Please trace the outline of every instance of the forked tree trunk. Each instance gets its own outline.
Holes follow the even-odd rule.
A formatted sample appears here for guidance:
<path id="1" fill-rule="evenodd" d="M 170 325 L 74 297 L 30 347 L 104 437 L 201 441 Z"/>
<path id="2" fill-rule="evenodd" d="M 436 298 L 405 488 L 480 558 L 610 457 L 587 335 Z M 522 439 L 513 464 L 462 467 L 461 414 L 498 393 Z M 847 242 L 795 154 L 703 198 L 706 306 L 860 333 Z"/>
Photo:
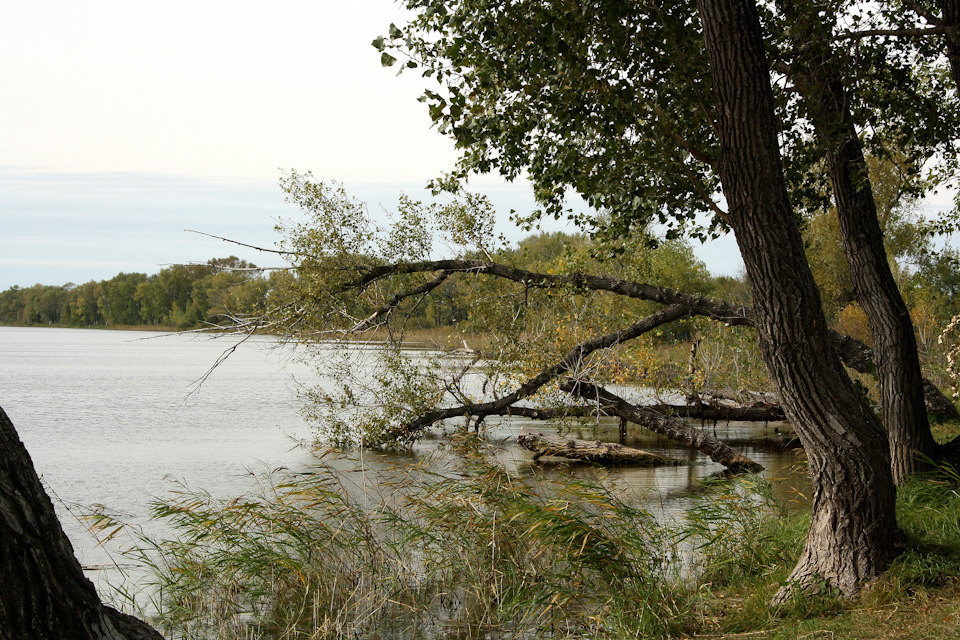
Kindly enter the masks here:
<path id="1" fill-rule="evenodd" d="M 939 447 L 930 430 L 926 409 L 923 378 L 912 320 L 890 268 L 865 159 L 838 64 L 830 49 L 828 32 L 818 32 L 823 19 L 800 11 L 790 2 L 785 2 L 785 13 L 794 25 L 794 42 L 803 64 L 797 84 L 809 108 L 818 139 L 825 153 L 845 252 L 854 286 L 854 292 L 868 319 L 873 339 L 882 411 L 888 434 L 894 481 L 899 484 L 922 465 L 918 454 L 938 458 Z"/>
<path id="2" fill-rule="evenodd" d="M 732 227 L 741 250 L 754 297 L 757 329 L 765 362 L 780 391 L 784 407 L 807 452 L 812 480 L 811 524 L 802 554 L 790 577 L 791 584 L 805 591 L 832 587 L 849 596 L 884 569 L 895 554 L 897 535 L 894 507 L 895 492 L 885 431 L 842 367 L 829 339 L 819 294 L 805 258 L 801 237 L 788 197 L 779 152 L 769 69 L 764 52 L 758 13 L 753 0 L 697 0 L 711 66 L 716 114 L 716 127 L 721 143 L 719 170 Z M 784 587 L 774 600 L 789 599 L 793 587 Z"/>
<path id="3" fill-rule="evenodd" d="M 162 640 L 161 635 L 144 623 L 102 604 L 91 582 L 85 578 L 68 539 L 60 526 L 53 507 L 38 478 L 29 455 L 5 412 L 0 407 L 0 578 L 0 640 Z"/>

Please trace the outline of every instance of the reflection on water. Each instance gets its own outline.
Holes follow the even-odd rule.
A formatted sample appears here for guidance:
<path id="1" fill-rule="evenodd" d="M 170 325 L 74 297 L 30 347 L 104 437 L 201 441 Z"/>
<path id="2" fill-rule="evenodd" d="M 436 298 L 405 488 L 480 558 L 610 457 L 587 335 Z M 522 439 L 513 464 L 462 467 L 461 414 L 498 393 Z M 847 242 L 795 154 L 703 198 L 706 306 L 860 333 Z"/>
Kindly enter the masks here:
<path id="1" fill-rule="evenodd" d="M 305 469 L 316 462 L 310 452 L 295 446 L 294 440 L 310 438 L 310 428 L 299 415 L 295 380 L 311 382 L 313 373 L 268 339 L 246 341 L 197 391 L 195 383 L 237 338 L 210 339 L 134 332 L 0 327 L 0 405 L 7 411 L 48 487 L 66 504 L 104 504 L 158 535 L 164 533 L 160 524 L 147 522 L 149 501 L 173 488 L 172 479 L 225 499 L 251 489 L 251 470 Z M 606 470 L 627 497 L 668 518 L 686 509 L 699 479 L 722 472 L 723 467 L 669 439 L 632 427 L 624 444 L 682 460 L 683 466 L 654 468 L 619 467 Z M 618 422 L 611 418 L 553 425 L 525 419 L 489 420 L 484 436 L 506 468 L 521 474 L 592 476 L 598 472 L 592 465 L 545 458 L 531 463 L 532 454 L 516 446 L 516 435 L 525 430 L 556 432 L 587 440 L 619 441 Z M 780 424 L 720 423 L 699 425 L 766 467 L 766 477 L 785 480 L 776 486 L 781 498 L 792 502 L 807 491 L 804 471 L 797 468 L 794 453 L 775 444 Z M 347 482 L 364 491 L 407 463 L 420 461 L 426 456 L 444 459 L 443 436 L 434 433 L 423 439 L 411 453 L 391 454 L 365 452 L 346 458 L 327 457 L 326 462 L 344 470 L 355 468 L 358 455 L 364 470 L 348 474 Z M 84 566 L 111 565 L 112 558 L 60 504 L 60 516 Z M 96 583 L 102 572 L 90 574 Z"/>

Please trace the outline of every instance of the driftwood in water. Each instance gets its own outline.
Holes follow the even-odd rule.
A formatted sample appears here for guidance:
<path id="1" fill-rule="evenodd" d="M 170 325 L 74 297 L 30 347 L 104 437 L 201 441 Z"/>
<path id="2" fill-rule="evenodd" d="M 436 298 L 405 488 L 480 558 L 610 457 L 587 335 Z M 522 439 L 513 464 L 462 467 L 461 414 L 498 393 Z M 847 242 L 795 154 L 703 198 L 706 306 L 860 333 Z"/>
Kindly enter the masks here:
<path id="1" fill-rule="evenodd" d="M 523 433 L 518 436 L 519 444 L 535 453 L 534 461 L 543 456 L 560 456 L 568 458 L 593 462 L 647 466 L 675 466 L 681 464 L 677 460 L 615 443 L 606 443 L 599 441 L 589 441 L 535 433 Z"/>
<path id="2" fill-rule="evenodd" d="M 729 408 L 780 408 L 780 399 L 775 393 L 751 391 L 737 391 L 726 389 L 718 389 L 706 388 L 700 390 L 693 399 L 698 403 L 703 403 L 711 406 Z"/>
<path id="3" fill-rule="evenodd" d="M 635 406 L 605 389 L 589 383 L 567 379 L 559 386 L 563 391 L 587 400 L 595 401 L 605 413 L 618 416 L 625 420 L 638 424 L 650 430 L 697 449 L 707 455 L 713 460 L 733 470 L 755 472 L 763 470 L 762 465 L 736 452 L 724 442 L 700 430 L 687 426 L 679 419 L 666 416 L 654 410 Z"/>

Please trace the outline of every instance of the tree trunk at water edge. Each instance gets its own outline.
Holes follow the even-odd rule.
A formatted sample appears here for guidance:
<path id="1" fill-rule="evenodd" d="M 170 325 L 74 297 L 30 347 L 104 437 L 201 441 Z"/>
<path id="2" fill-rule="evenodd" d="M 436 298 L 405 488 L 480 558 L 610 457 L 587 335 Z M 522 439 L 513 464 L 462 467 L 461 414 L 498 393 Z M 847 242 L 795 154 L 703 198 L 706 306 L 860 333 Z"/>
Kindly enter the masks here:
<path id="1" fill-rule="evenodd" d="M 885 430 L 845 372 L 831 344 L 816 285 L 805 258 L 801 237 L 787 193 L 778 145 L 769 69 L 765 56 L 758 13 L 752 0 L 697 0 L 711 66 L 717 129 L 721 145 L 719 169 L 730 222 L 742 253 L 755 301 L 756 325 L 765 362 L 778 387 L 785 410 L 807 451 L 813 487 L 810 527 L 802 555 L 789 580 L 799 589 L 818 590 L 827 586 L 849 596 L 884 569 L 896 553 L 895 493 Z M 793 588 L 785 587 L 775 600 L 790 598 Z"/>
<path id="2" fill-rule="evenodd" d="M 4 579 L 0 591 L 0 640 L 162 640 L 160 634 L 143 622 L 102 604 L 93 585 L 84 575 L 67 537 L 60 526 L 53 507 L 38 478 L 29 455 L 5 412 L 0 407 L 0 575 Z"/>

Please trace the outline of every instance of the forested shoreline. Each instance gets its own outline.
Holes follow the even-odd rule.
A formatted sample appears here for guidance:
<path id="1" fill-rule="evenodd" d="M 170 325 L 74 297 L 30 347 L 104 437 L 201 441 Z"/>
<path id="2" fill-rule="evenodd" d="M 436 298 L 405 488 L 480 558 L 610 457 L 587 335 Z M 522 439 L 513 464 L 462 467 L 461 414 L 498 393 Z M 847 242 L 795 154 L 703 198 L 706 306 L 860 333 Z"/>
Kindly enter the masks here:
<path id="1" fill-rule="evenodd" d="M 150 328 L 183 330 L 231 324 L 231 318 L 258 316 L 290 295 L 297 276 L 285 269 L 265 269 L 235 256 L 209 259 L 206 263 L 170 265 L 153 274 L 122 272 L 110 279 L 79 284 L 14 286 L 0 292 L 0 326 L 49 326 L 83 328 Z M 633 277 L 691 293 L 742 303 L 749 303 L 749 286 L 744 276 L 712 275 L 687 243 L 674 241 L 627 256 L 597 260 L 597 244 L 586 235 L 559 232 L 535 234 L 497 253 L 497 259 L 512 266 L 555 274 L 568 273 L 588 266 L 618 273 L 628 264 Z M 960 294 L 960 262 L 953 248 L 934 252 L 930 238 L 925 238 L 915 221 L 901 215 L 888 216 L 888 252 L 893 256 L 899 285 L 907 302 L 922 350 L 935 350 L 938 336 L 956 312 Z M 815 273 L 828 319 L 838 331 L 870 343 L 870 333 L 864 312 L 855 301 L 837 232 L 827 221 L 814 218 L 805 229 L 807 252 Z M 471 294 L 449 281 L 409 312 L 410 326 L 423 329 L 458 326 L 469 331 L 476 313 Z"/>
<path id="2" fill-rule="evenodd" d="M 251 264 L 234 256 L 212 259 L 206 263 L 169 266 L 152 275 L 141 273 L 120 273 L 109 280 L 91 281 L 82 284 L 15 286 L 0 293 L 0 324 L 10 326 L 113 327 L 142 325 L 182 329 L 189 329 L 223 322 L 231 315 L 256 312 L 263 309 L 279 279 L 288 276 L 282 270 L 265 275 Z"/>

